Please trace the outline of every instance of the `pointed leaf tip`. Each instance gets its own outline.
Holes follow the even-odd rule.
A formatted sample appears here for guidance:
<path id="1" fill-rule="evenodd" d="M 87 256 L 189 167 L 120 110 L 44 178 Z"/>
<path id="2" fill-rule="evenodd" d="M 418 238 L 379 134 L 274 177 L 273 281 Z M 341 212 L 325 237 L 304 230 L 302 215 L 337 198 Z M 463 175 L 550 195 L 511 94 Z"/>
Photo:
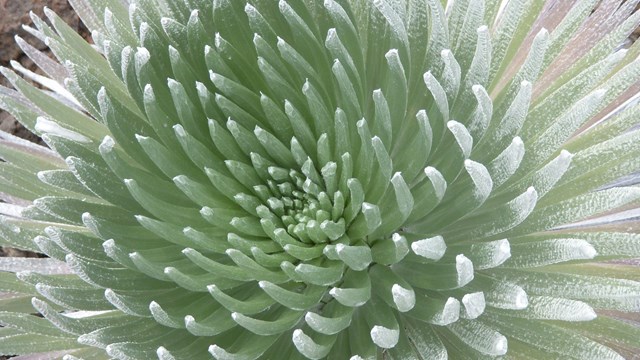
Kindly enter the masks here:
<path id="1" fill-rule="evenodd" d="M 416 255 L 432 260 L 438 260 L 442 258 L 446 250 L 446 244 L 444 241 L 443 237 L 438 235 L 434 237 L 424 239 L 416 241 L 411 244 L 411 249 Z"/>
<path id="2" fill-rule="evenodd" d="M 389 349 L 394 347 L 398 344 L 400 334 L 399 330 L 393 329 L 389 329 L 383 326 L 376 325 L 371 329 L 370 334 L 372 341 L 378 346 L 382 348 Z"/>
<path id="3" fill-rule="evenodd" d="M 416 301 L 415 292 L 411 289 L 406 289 L 398 284 L 394 284 L 391 289 L 393 300 L 397 307 L 399 312 L 406 312 L 412 309 L 415 305 Z"/>

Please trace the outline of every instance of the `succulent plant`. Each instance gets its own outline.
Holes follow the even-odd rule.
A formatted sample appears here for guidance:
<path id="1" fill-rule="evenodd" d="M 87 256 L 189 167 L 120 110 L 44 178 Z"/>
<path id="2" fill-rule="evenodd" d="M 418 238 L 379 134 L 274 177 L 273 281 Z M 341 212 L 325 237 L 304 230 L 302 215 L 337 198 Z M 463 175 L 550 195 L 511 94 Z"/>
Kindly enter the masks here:
<path id="1" fill-rule="evenodd" d="M 17 359 L 484 359 L 618 359 L 640 353 L 640 266 L 640 235 L 636 234 L 640 193 L 634 173 L 640 169 L 639 44 L 624 43 L 639 22 L 638 1 L 472 0 L 280 0 L 184 0 L 70 0 L 94 38 L 90 46 L 51 11 L 26 29 L 54 51 L 56 62 L 18 37 L 19 46 L 47 75 L 38 75 L 15 63 L 1 71 L 15 89 L 0 87 L 0 104 L 45 141 L 45 148 L 0 132 L 1 245 L 45 253 L 48 259 L 0 258 L 0 353 L 24 355 Z"/>

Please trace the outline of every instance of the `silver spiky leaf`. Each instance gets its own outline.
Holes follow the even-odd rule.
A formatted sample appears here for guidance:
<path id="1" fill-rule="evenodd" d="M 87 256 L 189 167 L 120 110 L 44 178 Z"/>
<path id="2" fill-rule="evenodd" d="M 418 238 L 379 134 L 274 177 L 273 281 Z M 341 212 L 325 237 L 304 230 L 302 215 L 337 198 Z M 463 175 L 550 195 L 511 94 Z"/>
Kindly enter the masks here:
<path id="1" fill-rule="evenodd" d="M 16 90 L 0 87 L 0 104 L 46 142 L 46 148 L 0 133 L 1 174 L 0 235 L 3 245 L 46 253 L 50 259 L 0 259 L 1 353 L 72 359 L 435 359 L 536 358 L 619 359 L 639 352 L 640 270 L 632 259 L 640 256 L 640 237 L 635 234 L 640 190 L 635 186 L 640 162 L 637 93 L 640 79 L 639 44 L 621 48 L 640 20 L 635 1 L 471 1 L 404 0 L 248 1 L 72 0 L 73 5 L 92 32 L 95 45 L 87 44 L 49 10 L 27 30 L 48 45 L 59 60 L 55 63 L 18 37 L 17 42 L 48 76 L 34 74 L 16 63 L 2 72 Z M 39 90 L 24 79 L 35 81 L 46 89 Z"/>

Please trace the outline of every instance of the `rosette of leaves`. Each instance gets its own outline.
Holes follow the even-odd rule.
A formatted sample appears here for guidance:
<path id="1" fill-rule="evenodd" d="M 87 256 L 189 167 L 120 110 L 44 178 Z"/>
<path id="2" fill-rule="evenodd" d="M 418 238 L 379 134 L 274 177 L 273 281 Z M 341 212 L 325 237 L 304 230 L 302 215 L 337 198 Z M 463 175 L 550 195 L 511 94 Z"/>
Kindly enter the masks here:
<path id="1" fill-rule="evenodd" d="M 0 87 L 0 103 L 49 146 L 35 145 L 1 133 L 1 244 L 47 254 L 45 259 L 1 258 L 0 289 L 0 352 L 24 359 L 448 359 L 619 359 L 639 353 L 640 268 L 631 261 L 610 261 L 640 257 L 640 236 L 634 233 L 639 193 L 633 174 L 640 166 L 638 93 L 640 45 L 622 46 L 640 20 L 636 1 L 455 0 L 382 0 L 270 1 L 71 0 L 92 33 L 94 45 L 87 44 L 51 11 L 26 29 L 49 46 L 59 61 L 52 60 L 18 37 L 19 45 L 47 76 L 35 74 L 16 64 L 1 71 L 15 89 Z"/>

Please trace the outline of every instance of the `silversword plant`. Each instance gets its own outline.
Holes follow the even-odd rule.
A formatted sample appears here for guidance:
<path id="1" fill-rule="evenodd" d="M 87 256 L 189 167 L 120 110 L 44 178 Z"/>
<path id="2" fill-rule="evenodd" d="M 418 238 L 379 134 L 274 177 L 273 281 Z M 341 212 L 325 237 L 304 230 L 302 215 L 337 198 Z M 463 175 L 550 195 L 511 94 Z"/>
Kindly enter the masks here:
<path id="1" fill-rule="evenodd" d="M 56 62 L 17 37 L 18 44 L 46 75 L 36 74 L 15 63 L 1 70 L 14 89 L 0 87 L 0 104 L 45 141 L 47 148 L 0 133 L 1 245 L 45 253 L 48 259 L 2 258 L 0 262 L 0 353 L 27 359 L 452 359 L 622 359 L 640 353 L 640 266 L 640 235 L 635 234 L 640 192 L 633 174 L 640 169 L 639 45 L 625 42 L 640 21 L 636 0 L 325 0 L 70 0 L 92 34 L 94 44 L 87 43 L 49 10 L 46 21 L 33 15 L 34 27 L 25 28 L 54 51 Z"/>

